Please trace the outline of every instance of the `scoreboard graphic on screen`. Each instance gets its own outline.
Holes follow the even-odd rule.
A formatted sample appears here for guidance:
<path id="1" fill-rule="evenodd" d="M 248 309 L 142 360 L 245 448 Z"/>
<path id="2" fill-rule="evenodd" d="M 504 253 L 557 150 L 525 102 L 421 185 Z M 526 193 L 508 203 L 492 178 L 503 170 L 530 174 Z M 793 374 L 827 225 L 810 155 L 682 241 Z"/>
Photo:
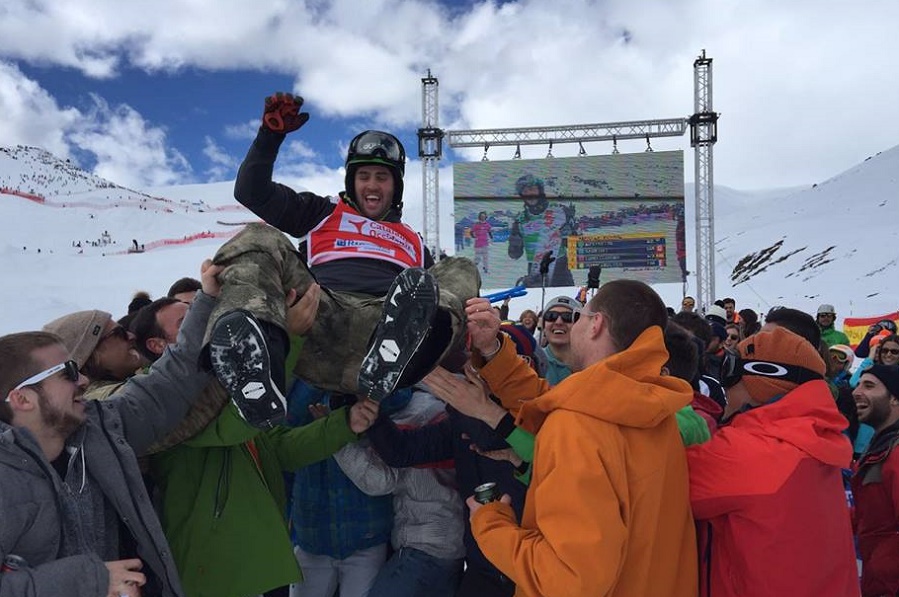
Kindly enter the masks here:
<path id="1" fill-rule="evenodd" d="M 666 238 L 662 236 L 644 235 L 627 235 L 623 236 L 605 235 L 584 235 L 567 237 L 568 269 L 588 269 L 594 266 L 600 266 L 607 271 L 613 268 L 664 268 L 667 264 Z"/>
<path id="2" fill-rule="evenodd" d="M 584 286 L 590 266 L 602 266 L 603 281 L 616 278 L 638 279 L 650 283 L 682 282 L 686 275 L 683 164 L 683 151 L 656 152 L 545 159 L 454 163 L 454 200 L 455 254 L 470 258 L 478 264 L 484 288 L 501 289 L 522 284 L 529 287 L 550 286 Z M 552 260 L 544 276 L 540 267 L 550 253 Z"/>

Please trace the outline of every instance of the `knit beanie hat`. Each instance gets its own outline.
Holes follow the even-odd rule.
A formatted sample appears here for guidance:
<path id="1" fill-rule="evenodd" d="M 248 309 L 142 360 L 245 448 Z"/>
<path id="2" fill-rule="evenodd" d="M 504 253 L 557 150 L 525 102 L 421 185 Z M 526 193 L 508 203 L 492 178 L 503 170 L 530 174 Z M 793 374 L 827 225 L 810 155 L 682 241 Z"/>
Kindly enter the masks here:
<path id="1" fill-rule="evenodd" d="M 89 310 L 74 313 L 61 317 L 45 325 L 43 330 L 58 335 L 80 368 L 84 367 L 92 353 L 96 348 L 107 324 L 112 320 L 112 316 L 106 312 L 98 310 Z"/>
<path id="2" fill-rule="evenodd" d="M 741 342 L 737 346 L 740 356 L 744 360 L 767 362 L 776 365 L 800 367 L 820 375 L 823 380 L 826 370 L 826 366 L 818 351 L 805 339 L 781 326 L 777 326 L 771 330 L 757 333 Z M 760 372 L 755 374 L 744 368 L 741 380 L 754 401 L 761 403 L 765 403 L 798 387 L 797 382 L 762 374 L 762 367 L 756 367 Z"/>
<path id="3" fill-rule="evenodd" d="M 546 373 L 547 361 L 545 353 L 539 346 L 535 338 L 525 326 L 519 323 L 507 322 L 500 325 L 500 331 L 511 338 L 515 345 L 516 352 L 531 364 L 532 368 L 537 372 L 539 376 L 543 377 Z"/>
<path id="4" fill-rule="evenodd" d="M 562 295 L 554 298 L 545 305 L 543 312 L 544 313 L 555 307 L 566 307 L 570 309 L 574 312 L 581 312 L 583 305 L 573 298 Z"/>
<path id="5" fill-rule="evenodd" d="M 868 369 L 864 371 L 864 374 L 870 374 L 876 377 L 882 382 L 893 397 L 899 400 L 899 366 L 895 365 L 890 366 L 881 364 L 874 364 Z"/>
<path id="6" fill-rule="evenodd" d="M 706 312 L 705 317 L 708 321 L 718 323 L 724 326 L 727 322 L 727 313 L 724 308 L 713 304 L 708 309 Z"/>

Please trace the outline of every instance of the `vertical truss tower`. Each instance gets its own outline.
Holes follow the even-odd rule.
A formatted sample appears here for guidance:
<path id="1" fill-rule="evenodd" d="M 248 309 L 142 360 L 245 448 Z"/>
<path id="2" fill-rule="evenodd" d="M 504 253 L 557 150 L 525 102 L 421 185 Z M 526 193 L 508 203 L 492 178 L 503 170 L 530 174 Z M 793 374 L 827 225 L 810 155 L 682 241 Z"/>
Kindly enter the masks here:
<path id="1" fill-rule="evenodd" d="M 691 145 L 694 149 L 695 192 L 696 276 L 697 283 L 696 296 L 697 306 L 704 310 L 715 300 L 714 213 L 713 147 L 717 140 L 717 126 L 718 114 L 712 109 L 712 59 L 707 57 L 704 49 L 694 63 L 694 114 L 689 118 L 691 141 Z"/>
<path id="2" fill-rule="evenodd" d="M 439 162 L 442 156 L 442 140 L 445 133 L 439 128 L 438 91 L 438 81 L 428 69 L 427 76 L 421 79 L 422 85 L 422 126 L 418 129 L 419 151 L 422 167 L 424 233 L 423 237 L 426 246 L 430 248 L 436 259 L 441 249 L 439 237 Z"/>

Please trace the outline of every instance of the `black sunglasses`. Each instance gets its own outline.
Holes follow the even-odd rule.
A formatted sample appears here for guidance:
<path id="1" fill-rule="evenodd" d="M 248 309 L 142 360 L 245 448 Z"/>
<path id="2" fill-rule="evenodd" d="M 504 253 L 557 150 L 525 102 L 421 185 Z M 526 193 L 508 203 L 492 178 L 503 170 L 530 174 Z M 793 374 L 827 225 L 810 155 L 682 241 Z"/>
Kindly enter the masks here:
<path id="1" fill-rule="evenodd" d="M 98 344 L 110 338 L 115 337 L 124 340 L 129 340 L 129 333 L 122 325 L 118 325 L 99 338 Z"/>
<path id="2" fill-rule="evenodd" d="M 823 379 L 823 376 L 814 371 L 798 366 L 755 360 L 743 360 L 736 351 L 726 350 L 722 359 L 719 379 L 722 386 L 726 389 L 736 385 L 741 379 L 743 375 L 754 375 L 787 381 L 798 384 L 802 384 L 810 381 Z"/>
<path id="3" fill-rule="evenodd" d="M 574 312 L 569 312 L 547 311 L 543 317 L 544 321 L 549 322 L 553 322 L 560 319 L 565 323 L 572 323 L 578 321 L 580 313 Z"/>

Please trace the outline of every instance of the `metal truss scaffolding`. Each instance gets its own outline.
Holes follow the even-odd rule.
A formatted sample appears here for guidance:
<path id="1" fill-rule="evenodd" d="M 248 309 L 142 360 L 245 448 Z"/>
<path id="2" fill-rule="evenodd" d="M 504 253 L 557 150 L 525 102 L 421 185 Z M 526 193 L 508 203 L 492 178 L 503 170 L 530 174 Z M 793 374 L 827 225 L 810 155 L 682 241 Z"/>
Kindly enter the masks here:
<path id="1" fill-rule="evenodd" d="M 704 49 L 694 63 L 694 114 L 689 118 L 691 133 L 691 146 L 694 147 L 695 193 L 696 276 L 697 284 L 695 300 L 698 307 L 704 310 L 715 301 L 714 216 L 713 146 L 717 140 L 717 121 L 719 115 L 712 110 L 712 58 L 707 58 Z"/>
<path id="2" fill-rule="evenodd" d="M 692 117 L 578 125 L 445 131 L 438 128 L 437 79 L 428 71 L 428 76 L 422 79 L 422 128 L 418 130 L 419 152 L 423 167 L 424 227 L 424 239 L 427 246 L 439 253 L 441 247 L 439 240 L 438 167 L 442 154 L 442 144 L 444 137 L 450 147 L 483 147 L 486 153 L 491 146 L 516 146 L 516 157 L 520 156 L 520 145 L 548 145 L 550 157 L 554 143 L 580 143 L 580 154 L 585 154 L 582 143 L 593 141 L 613 141 L 613 153 L 617 153 L 617 141 L 631 139 L 646 139 L 647 151 L 652 151 L 648 140 L 659 137 L 677 137 L 685 134 L 688 126 L 691 132 L 691 144 L 696 150 L 695 179 L 697 258 L 697 304 L 703 305 L 714 300 L 714 278 L 713 259 L 714 235 L 712 217 L 713 185 L 712 146 L 717 140 L 717 114 L 712 111 L 712 82 L 711 59 L 705 57 L 705 50 L 694 63 L 695 86 L 694 113 Z"/>
<path id="3" fill-rule="evenodd" d="M 422 175 L 424 210 L 424 237 L 425 245 L 430 248 L 435 257 L 440 254 L 439 229 L 439 161 L 442 155 L 442 143 L 444 132 L 439 128 L 438 91 L 438 79 L 432 76 L 429 69 L 427 76 L 421 79 L 422 83 L 422 127 L 418 130 L 419 148 L 419 156 L 422 162 Z"/>

